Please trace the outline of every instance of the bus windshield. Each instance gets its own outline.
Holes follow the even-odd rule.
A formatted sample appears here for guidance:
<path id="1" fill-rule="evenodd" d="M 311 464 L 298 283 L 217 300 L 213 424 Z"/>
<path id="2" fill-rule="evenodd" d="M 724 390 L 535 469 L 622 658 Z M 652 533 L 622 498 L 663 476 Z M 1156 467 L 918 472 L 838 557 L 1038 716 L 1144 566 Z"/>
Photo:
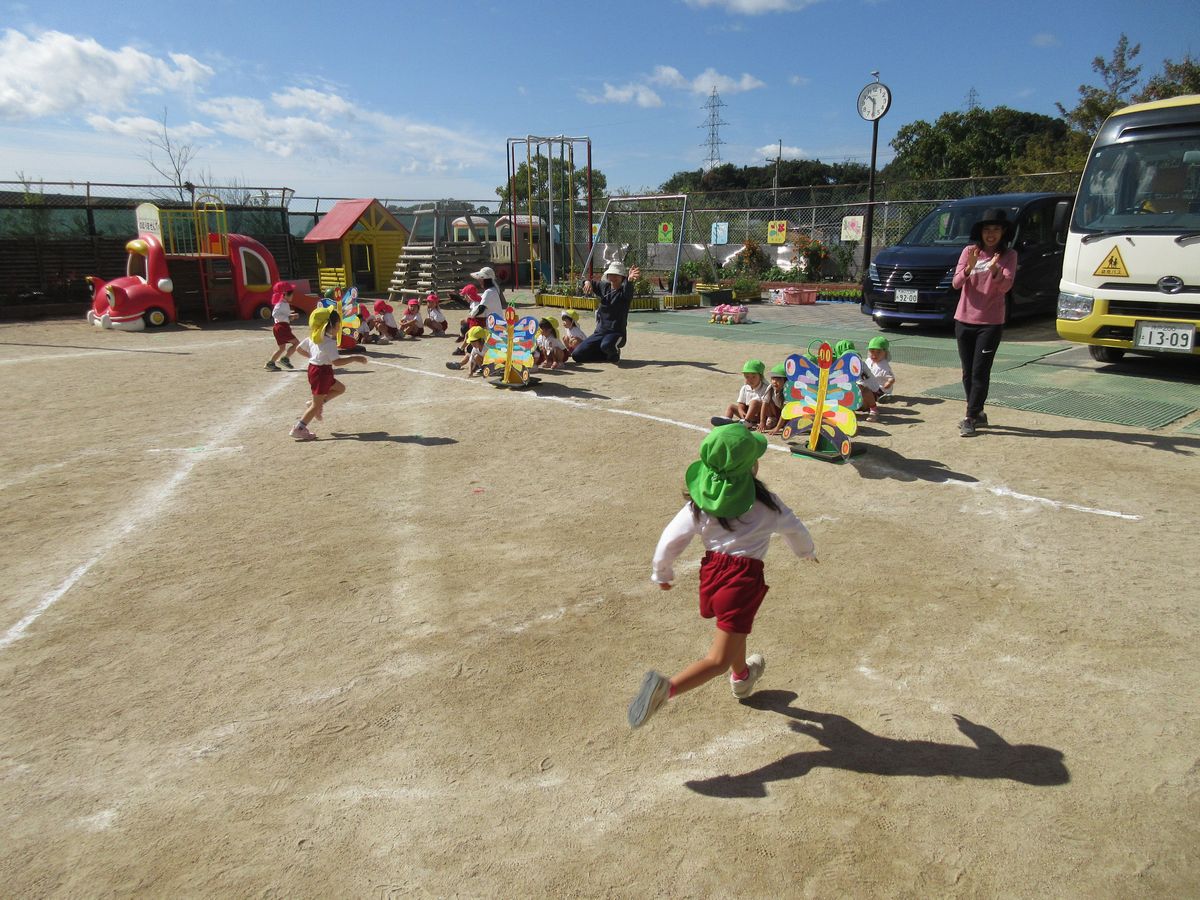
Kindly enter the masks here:
<path id="1" fill-rule="evenodd" d="M 1174 233 L 1200 229 L 1200 136 L 1180 138 L 1134 141 L 1097 148 L 1089 161 L 1080 187 L 1072 224 L 1075 232 Z"/>
<path id="2" fill-rule="evenodd" d="M 984 204 L 977 205 L 950 205 L 936 209 L 929 213 L 912 228 L 899 243 L 904 246 L 964 246 L 969 242 L 971 227 L 979 221 L 985 211 L 994 207 Z M 1010 221 L 1016 221 L 1020 209 L 1015 206 L 1005 207 Z"/>

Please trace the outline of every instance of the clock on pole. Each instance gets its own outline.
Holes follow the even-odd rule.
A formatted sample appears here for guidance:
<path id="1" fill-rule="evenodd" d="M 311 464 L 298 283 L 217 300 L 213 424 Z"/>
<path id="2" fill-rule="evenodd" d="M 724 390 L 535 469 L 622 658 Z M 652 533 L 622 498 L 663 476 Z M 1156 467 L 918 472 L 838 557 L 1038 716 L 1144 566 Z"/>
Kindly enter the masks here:
<path id="1" fill-rule="evenodd" d="M 881 82 L 876 81 L 865 86 L 859 93 L 857 106 L 860 116 L 867 121 L 875 121 L 882 117 L 889 109 L 891 102 L 891 93 L 889 88 Z"/>

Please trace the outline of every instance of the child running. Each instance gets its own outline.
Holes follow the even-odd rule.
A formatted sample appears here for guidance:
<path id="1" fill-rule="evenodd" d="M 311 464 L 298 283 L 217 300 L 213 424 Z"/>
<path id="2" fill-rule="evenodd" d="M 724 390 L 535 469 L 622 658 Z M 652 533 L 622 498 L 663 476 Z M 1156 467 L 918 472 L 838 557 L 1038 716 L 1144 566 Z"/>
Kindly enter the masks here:
<path id="1" fill-rule="evenodd" d="M 345 392 L 345 386 L 334 378 L 333 368 L 355 362 L 368 363 L 368 357 L 361 355 L 339 358 L 337 340 L 341 325 L 341 318 L 332 306 L 315 309 L 309 320 L 310 336 L 299 343 L 296 352 L 309 359 L 308 378 L 313 397 L 306 411 L 289 432 L 290 436 L 299 441 L 314 441 L 318 437 L 307 427 L 313 419 L 322 420 L 325 403 Z"/>
<path id="2" fill-rule="evenodd" d="M 562 330 L 561 339 L 567 351 L 568 355 L 584 340 L 586 336 L 578 324 L 579 318 L 578 313 L 573 309 L 566 309 L 561 315 Z"/>
<path id="3" fill-rule="evenodd" d="M 700 616 L 716 619 L 716 631 L 708 653 L 669 679 L 654 670 L 648 671 L 627 712 L 631 728 L 640 727 L 671 697 L 694 689 L 729 670 L 732 692 L 738 700 L 749 697 L 767 664 L 762 654 L 746 655 L 746 646 L 755 615 L 769 588 L 763 580 L 763 563 L 772 533 L 779 532 L 797 557 L 818 562 L 810 533 L 783 501 L 756 478 L 758 461 L 769 446 L 765 437 L 736 423 L 713 428 L 700 445 L 700 458 L 688 467 L 685 477 L 687 503 L 667 526 L 656 547 L 651 578 L 664 590 L 670 590 L 674 579 L 673 562 L 698 534 L 706 550 L 700 569 Z"/>
<path id="4" fill-rule="evenodd" d="M 889 340 L 879 335 L 871 339 L 868 345 L 868 359 L 864 361 L 864 371 L 860 387 L 863 408 L 867 411 L 866 420 L 872 422 L 878 421 L 878 399 L 892 392 L 896 380 L 890 364 Z"/>
<path id="5" fill-rule="evenodd" d="M 448 324 L 447 318 L 440 308 L 440 299 L 435 292 L 430 292 L 426 297 L 427 311 L 423 325 L 429 329 L 432 336 L 443 336 L 447 334 Z"/>
<path id="6" fill-rule="evenodd" d="M 294 290 L 294 285 L 290 282 L 280 281 L 273 285 L 271 298 L 273 326 L 273 335 L 277 343 L 277 349 L 264 367 L 267 371 L 281 371 L 277 361 L 285 368 L 293 369 L 289 356 L 296 351 L 299 343 L 292 330 L 290 322 L 297 318 L 297 313 L 292 310 L 290 303 Z"/>

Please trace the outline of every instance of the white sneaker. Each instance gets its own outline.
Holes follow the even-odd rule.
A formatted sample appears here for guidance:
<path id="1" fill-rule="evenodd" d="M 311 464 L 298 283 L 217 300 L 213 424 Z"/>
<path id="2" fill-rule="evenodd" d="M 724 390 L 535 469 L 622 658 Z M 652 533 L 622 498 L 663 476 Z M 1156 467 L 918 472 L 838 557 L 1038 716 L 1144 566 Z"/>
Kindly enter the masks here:
<path id="1" fill-rule="evenodd" d="M 627 716 L 630 727 L 636 729 L 645 723 L 668 699 L 670 691 L 670 681 L 664 676 L 654 671 L 649 671 L 645 673 L 639 692 L 629 705 Z"/>
<path id="2" fill-rule="evenodd" d="M 316 440 L 317 436 L 301 423 L 297 423 L 289 432 L 289 436 L 300 441 L 309 441 Z"/>
<path id="3" fill-rule="evenodd" d="M 753 654 L 746 658 L 748 675 L 744 680 L 735 681 L 731 672 L 730 679 L 733 695 L 740 700 L 750 696 L 756 683 L 763 675 L 766 663 L 765 658 L 760 654 Z"/>

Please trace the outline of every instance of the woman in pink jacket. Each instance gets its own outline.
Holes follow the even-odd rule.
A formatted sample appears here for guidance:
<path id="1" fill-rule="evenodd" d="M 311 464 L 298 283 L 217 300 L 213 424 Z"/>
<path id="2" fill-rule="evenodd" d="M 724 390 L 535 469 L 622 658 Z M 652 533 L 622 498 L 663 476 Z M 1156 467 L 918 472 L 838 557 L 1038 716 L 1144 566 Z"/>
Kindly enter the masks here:
<path id="1" fill-rule="evenodd" d="M 990 374 L 1006 317 L 1006 294 L 1012 287 L 1017 267 L 1017 253 L 1009 247 L 1014 229 L 1003 208 L 986 209 L 980 220 L 973 225 L 970 234 L 971 243 L 962 251 L 953 278 L 953 287 L 962 289 L 955 315 L 955 331 L 962 370 L 962 378 L 966 402 L 966 414 L 960 425 L 960 436 L 975 436 L 977 427 L 989 424 L 983 408 L 989 391 Z"/>

